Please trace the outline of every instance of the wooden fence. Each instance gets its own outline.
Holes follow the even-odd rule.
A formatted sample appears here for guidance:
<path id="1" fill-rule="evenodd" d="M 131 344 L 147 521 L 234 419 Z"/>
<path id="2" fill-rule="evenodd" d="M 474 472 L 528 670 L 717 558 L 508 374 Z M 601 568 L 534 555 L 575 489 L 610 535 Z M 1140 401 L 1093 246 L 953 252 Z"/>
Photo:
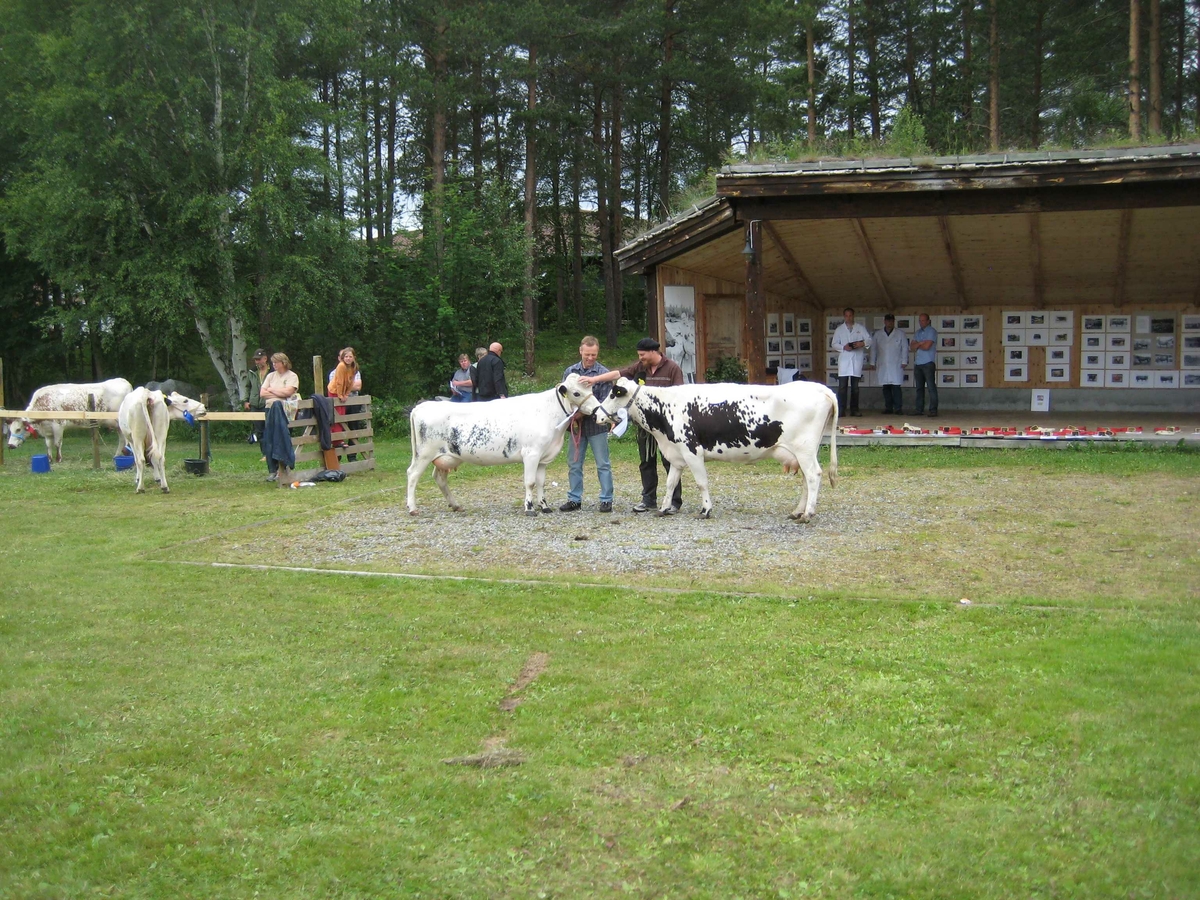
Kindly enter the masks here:
<path id="1" fill-rule="evenodd" d="M 371 406 L 372 398 L 368 395 L 349 397 L 343 408 L 345 412 L 335 414 L 334 424 L 342 423 L 344 431 L 332 435 L 341 470 L 349 474 L 375 469 L 375 463 Z M 297 417 L 290 425 L 292 444 L 296 451 L 296 466 L 293 479 L 299 481 L 307 480 L 324 468 L 316 422 L 312 415 L 313 400 L 309 398 L 299 400 Z M 101 422 L 116 422 L 119 413 L 93 411 L 51 412 L 4 409 L 3 378 L 3 363 L 0 359 L 0 420 L 23 418 L 34 420 L 86 421 L 92 433 L 93 468 L 101 468 L 98 429 Z M 265 414 L 260 412 L 210 412 L 199 420 L 201 457 L 210 458 L 208 431 L 208 423 L 223 421 L 258 422 L 265 420 Z M 314 393 L 325 394 L 322 358 L 316 355 L 313 359 Z M 4 441 L 0 440 L 0 465 L 4 464 Z M 208 395 L 203 395 L 198 399 L 208 407 Z"/>

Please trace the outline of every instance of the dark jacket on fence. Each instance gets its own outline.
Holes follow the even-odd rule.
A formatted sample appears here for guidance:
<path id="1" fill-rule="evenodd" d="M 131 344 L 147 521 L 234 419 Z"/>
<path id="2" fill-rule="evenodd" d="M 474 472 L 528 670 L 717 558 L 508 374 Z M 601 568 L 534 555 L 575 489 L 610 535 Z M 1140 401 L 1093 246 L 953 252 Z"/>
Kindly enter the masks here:
<path id="1" fill-rule="evenodd" d="M 264 429 L 261 445 L 270 472 L 275 472 L 281 463 L 289 469 L 295 468 L 295 453 L 292 445 L 289 425 L 284 402 L 279 401 L 271 404 L 267 409 Z"/>
<path id="2" fill-rule="evenodd" d="M 329 398 L 319 394 L 313 394 L 311 398 L 313 402 L 313 410 L 317 427 L 320 449 L 327 450 L 332 448 L 331 428 L 335 414 L 334 402 Z"/>
<path id="3" fill-rule="evenodd" d="M 474 389 L 474 399 L 481 401 L 493 400 L 502 397 L 507 397 L 509 393 L 506 382 L 504 360 L 497 354 L 490 350 L 476 365 L 476 379 Z"/>

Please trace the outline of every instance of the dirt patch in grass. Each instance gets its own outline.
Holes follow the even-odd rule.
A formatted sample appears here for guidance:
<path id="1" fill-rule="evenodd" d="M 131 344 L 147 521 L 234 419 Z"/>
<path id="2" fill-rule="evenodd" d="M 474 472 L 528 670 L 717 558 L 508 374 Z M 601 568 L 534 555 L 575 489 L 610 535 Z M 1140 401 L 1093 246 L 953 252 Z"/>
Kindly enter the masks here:
<path id="1" fill-rule="evenodd" d="M 541 674 L 546 670 L 550 658 L 548 653 L 542 652 L 536 652 L 531 655 L 522 668 L 508 695 L 500 701 L 499 708 L 503 711 L 512 711 L 521 703 L 523 698 L 518 695 Z"/>
<path id="2" fill-rule="evenodd" d="M 520 470 L 498 468 L 459 487 L 465 512 L 450 512 L 431 482 L 420 485 L 421 516 L 409 517 L 400 491 L 380 493 L 349 505 L 336 521 L 297 522 L 268 555 L 249 532 L 195 546 L 196 555 L 225 562 L 270 563 L 432 574 L 456 574 L 683 588 L 758 591 L 800 599 L 831 595 L 1001 602 L 1177 605 L 1194 596 L 1200 580 L 1200 505 L 1193 480 L 1161 473 L 1117 476 L 1040 472 L 1036 467 L 884 471 L 844 467 L 836 489 L 823 482 L 816 520 L 808 526 L 787 519 L 799 494 L 799 482 L 771 466 L 709 466 L 715 518 L 698 520 L 695 484 L 684 476 L 684 513 L 664 519 L 629 511 L 639 498 L 636 466 L 626 463 L 613 466 L 618 489 L 613 514 L 598 513 L 593 478 L 586 481 L 584 511 L 527 517 L 520 512 Z M 547 481 L 547 497 L 555 506 L 565 494 L 565 468 L 560 463 Z"/>

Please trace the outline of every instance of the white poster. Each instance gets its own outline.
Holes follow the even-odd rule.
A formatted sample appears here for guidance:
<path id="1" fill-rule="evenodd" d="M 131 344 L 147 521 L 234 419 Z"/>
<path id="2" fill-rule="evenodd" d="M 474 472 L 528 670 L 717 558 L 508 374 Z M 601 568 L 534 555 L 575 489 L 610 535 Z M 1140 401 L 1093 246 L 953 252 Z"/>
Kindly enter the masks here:
<path id="1" fill-rule="evenodd" d="M 694 383 L 696 379 L 697 364 L 696 355 L 696 326 L 694 288 L 690 286 L 664 286 L 664 305 L 666 340 L 665 355 L 679 365 L 682 370 L 687 383 Z"/>

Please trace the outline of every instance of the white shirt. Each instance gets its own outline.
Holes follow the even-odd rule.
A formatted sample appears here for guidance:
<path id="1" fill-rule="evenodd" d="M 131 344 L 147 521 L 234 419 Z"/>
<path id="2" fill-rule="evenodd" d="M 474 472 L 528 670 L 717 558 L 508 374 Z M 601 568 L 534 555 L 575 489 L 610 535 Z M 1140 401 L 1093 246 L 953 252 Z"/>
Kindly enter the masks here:
<path id="1" fill-rule="evenodd" d="M 876 367 L 879 383 L 883 385 L 903 385 L 903 369 L 909 363 L 909 346 L 907 337 L 901 329 L 894 327 L 889 336 L 884 328 L 875 332 L 870 350 L 870 363 Z"/>
<path id="2" fill-rule="evenodd" d="M 844 321 L 835 331 L 832 341 L 832 350 L 839 352 L 838 371 L 838 377 L 861 377 L 866 351 L 872 344 L 872 339 L 863 325 L 857 322 L 851 327 L 847 327 Z M 864 341 L 864 347 L 850 350 L 844 349 L 846 344 L 853 343 L 859 341 Z"/>

